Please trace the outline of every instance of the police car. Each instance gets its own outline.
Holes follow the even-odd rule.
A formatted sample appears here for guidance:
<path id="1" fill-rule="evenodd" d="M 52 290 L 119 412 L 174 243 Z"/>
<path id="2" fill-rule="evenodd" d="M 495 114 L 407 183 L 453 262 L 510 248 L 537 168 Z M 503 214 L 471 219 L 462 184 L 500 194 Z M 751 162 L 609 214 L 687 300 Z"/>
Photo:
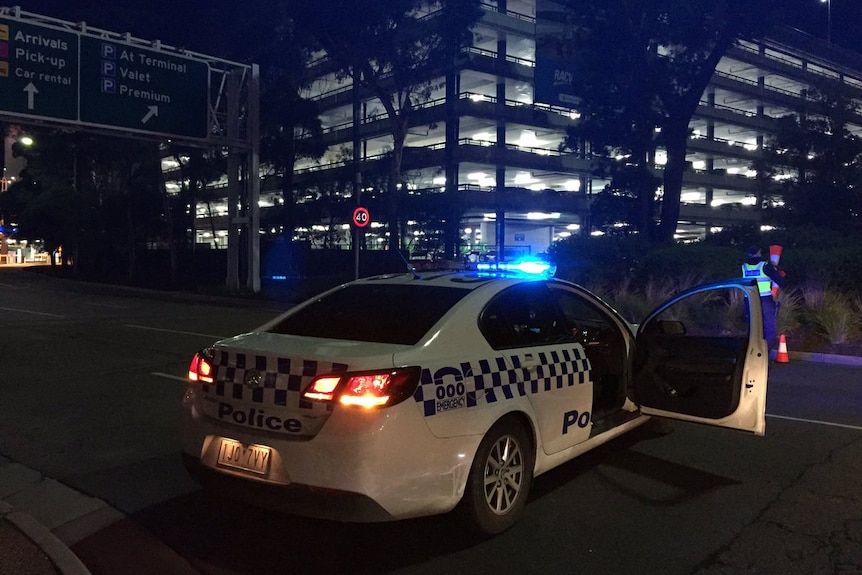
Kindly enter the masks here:
<path id="1" fill-rule="evenodd" d="M 604 302 L 582 287 L 555 278 L 490 271 L 379 276 L 351 282 L 311 299 L 253 331 L 217 342 L 193 357 L 184 402 L 184 463 L 201 484 L 226 496 L 296 514 L 348 521 L 385 521 L 458 511 L 480 532 L 493 535 L 510 527 L 522 512 L 535 477 L 658 416 L 764 434 L 768 358 L 756 285 L 747 280 L 730 280 L 690 289 L 655 310 L 635 329 Z"/>

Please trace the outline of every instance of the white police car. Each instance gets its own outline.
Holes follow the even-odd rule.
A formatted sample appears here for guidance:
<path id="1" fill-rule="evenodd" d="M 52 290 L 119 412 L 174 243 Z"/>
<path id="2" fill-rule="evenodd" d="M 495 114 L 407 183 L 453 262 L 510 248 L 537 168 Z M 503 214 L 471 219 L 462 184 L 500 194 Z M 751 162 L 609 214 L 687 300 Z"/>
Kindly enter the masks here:
<path id="1" fill-rule="evenodd" d="M 654 311 L 636 331 L 606 304 L 580 286 L 558 280 L 501 273 L 459 273 L 381 276 L 352 282 L 315 297 L 252 332 L 218 342 L 193 357 L 184 404 L 184 461 L 191 474 L 207 487 L 228 496 L 298 514 L 348 521 L 383 521 L 449 512 L 458 506 L 481 533 L 498 533 L 511 526 L 523 509 L 534 477 L 646 422 L 651 414 L 764 434 L 768 359 L 757 287 L 738 279 L 691 289 Z"/>

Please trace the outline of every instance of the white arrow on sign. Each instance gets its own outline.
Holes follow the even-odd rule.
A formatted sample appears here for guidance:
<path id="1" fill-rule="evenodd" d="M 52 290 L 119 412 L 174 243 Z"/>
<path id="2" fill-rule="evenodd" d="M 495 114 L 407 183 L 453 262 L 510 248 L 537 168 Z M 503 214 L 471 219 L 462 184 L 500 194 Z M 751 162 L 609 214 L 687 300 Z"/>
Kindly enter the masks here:
<path id="1" fill-rule="evenodd" d="M 148 111 L 142 119 L 141 122 L 145 124 L 154 116 L 158 116 L 158 106 L 148 106 Z"/>
<path id="2" fill-rule="evenodd" d="M 31 81 L 23 90 L 28 93 L 28 109 L 33 110 L 35 106 L 35 96 L 39 91 Z"/>

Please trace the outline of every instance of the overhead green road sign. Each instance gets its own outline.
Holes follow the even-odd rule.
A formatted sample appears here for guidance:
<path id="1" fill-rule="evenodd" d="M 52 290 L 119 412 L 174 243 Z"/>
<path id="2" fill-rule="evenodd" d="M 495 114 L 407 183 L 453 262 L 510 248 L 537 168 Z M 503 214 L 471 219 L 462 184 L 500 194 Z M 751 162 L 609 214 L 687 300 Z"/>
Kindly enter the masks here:
<path id="1" fill-rule="evenodd" d="M 159 135 L 204 139 L 208 137 L 208 115 L 210 66 L 206 61 L 136 43 L 77 30 L 59 21 L 35 23 L 2 14 L 0 18 L 0 113 L 38 119 L 68 121 L 80 124 L 150 133 Z"/>
<path id="2" fill-rule="evenodd" d="M 204 62 L 138 46 L 94 37 L 81 36 L 80 96 L 80 120 L 87 123 L 122 127 L 130 129 L 164 134 L 203 138 L 207 136 L 209 66 Z"/>
<path id="3" fill-rule="evenodd" d="M 78 116 L 78 74 L 79 36 L 74 33 L 50 27 L 33 25 L 12 19 L 0 18 L 0 110 L 40 118 L 76 120 Z"/>

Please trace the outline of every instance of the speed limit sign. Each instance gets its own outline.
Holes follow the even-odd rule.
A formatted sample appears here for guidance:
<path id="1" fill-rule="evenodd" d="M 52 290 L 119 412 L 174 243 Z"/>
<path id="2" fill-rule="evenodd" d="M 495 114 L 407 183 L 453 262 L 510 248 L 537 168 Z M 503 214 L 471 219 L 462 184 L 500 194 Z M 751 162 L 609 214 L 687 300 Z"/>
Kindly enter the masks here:
<path id="1" fill-rule="evenodd" d="M 366 227 L 370 221 L 369 211 L 364 207 L 357 207 L 354 211 L 352 216 L 354 225 L 360 228 Z"/>

